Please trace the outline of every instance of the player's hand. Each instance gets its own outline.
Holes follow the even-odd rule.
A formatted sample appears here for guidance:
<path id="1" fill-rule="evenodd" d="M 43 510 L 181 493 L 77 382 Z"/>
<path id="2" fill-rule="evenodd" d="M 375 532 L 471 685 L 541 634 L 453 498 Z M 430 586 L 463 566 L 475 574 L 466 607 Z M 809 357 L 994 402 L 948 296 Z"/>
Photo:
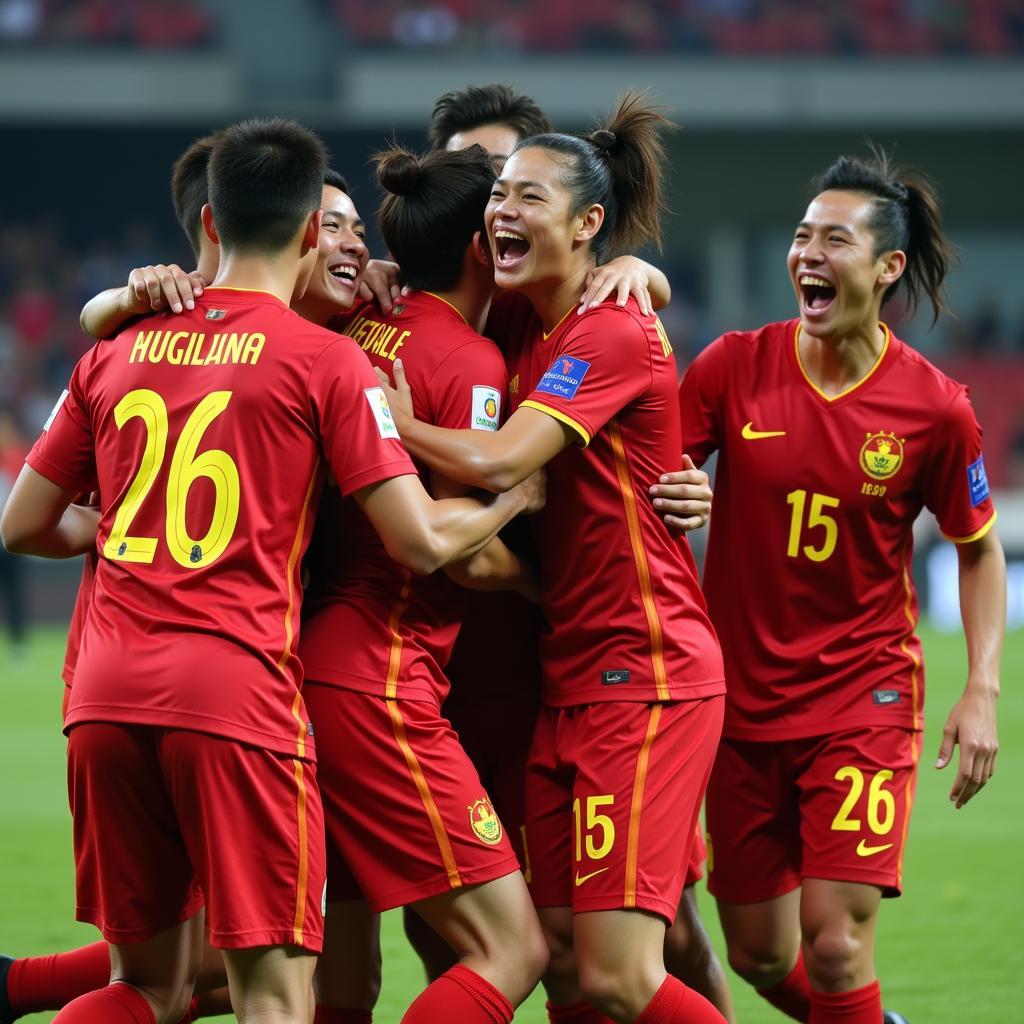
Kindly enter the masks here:
<path id="1" fill-rule="evenodd" d="M 585 290 L 576 314 L 581 314 L 603 302 L 614 292 L 617 305 L 624 306 L 632 293 L 643 315 L 652 315 L 653 309 L 649 288 L 650 279 L 646 264 L 632 256 L 621 256 L 599 267 L 592 267 L 585 280 Z"/>
<path id="2" fill-rule="evenodd" d="M 364 271 L 357 292 L 358 298 L 366 301 L 375 300 L 384 314 L 389 314 L 392 310 L 393 304 L 401 295 L 398 264 L 390 261 L 370 259 Z"/>
<path id="3" fill-rule="evenodd" d="M 402 361 L 399 357 L 394 363 L 394 386 L 386 374 L 378 367 L 374 367 L 375 372 L 387 399 L 396 425 L 401 433 L 403 423 L 415 418 L 413 408 L 412 393 L 405 375 Z"/>
<path id="4" fill-rule="evenodd" d="M 960 749 L 958 770 L 948 798 L 959 810 L 988 782 L 994 772 L 998 745 L 996 722 L 996 698 L 991 692 L 972 688 L 969 684 L 961 698 L 953 708 L 945 725 L 935 767 L 941 769 L 950 763 L 955 745 L 959 744 Z"/>
<path id="5" fill-rule="evenodd" d="M 713 495 L 708 474 L 696 468 L 691 458 L 683 454 L 683 470 L 663 475 L 658 483 L 649 488 L 649 493 L 657 510 L 663 514 L 666 525 L 677 532 L 684 533 L 701 528 L 706 524 L 710 515 Z"/>
<path id="6" fill-rule="evenodd" d="M 135 268 L 130 274 L 125 293 L 125 310 L 134 315 L 140 315 L 169 308 L 175 313 L 194 309 L 195 299 L 203 294 L 205 283 L 198 271 L 186 272 L 178 265 L 160 265 Z"/>
<path id="7" fill-rule="evenodd" d="M 546 471 L 542 468 L 537 470 L 519 484 L 517 488 L 521 493 L 525 502 L 523 513 L 529 515 L 540 511 L 546 505 Z"/>

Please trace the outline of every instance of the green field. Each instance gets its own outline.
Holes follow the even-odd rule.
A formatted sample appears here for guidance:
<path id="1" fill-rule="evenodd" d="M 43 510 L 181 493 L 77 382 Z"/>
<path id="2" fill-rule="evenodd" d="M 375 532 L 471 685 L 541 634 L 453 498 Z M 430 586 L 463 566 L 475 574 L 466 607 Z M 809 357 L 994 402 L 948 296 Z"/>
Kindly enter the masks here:
<path id="1" fill-rule="evenodd" d="M 924 634 L 928 672 L 928 729 L 905 873 L 906 896 L 883 906 L 878 957 L 886 1005 L 901 1010 L 913 1024 L 1020 1020 L 1021 980 L 1024 975 L 1024 886 L 1019 868 L 1024 852 L 1024 634 L 1009 638 L 1003 665 L 1004 692 L 1000 707 L 1000 752 L 996 778 L 974 803 L 957 813 L 945 799 L 953 776 L 931 769 L 943 720 L 964 680 L 963 638 Z M 15 955 L 53 952 L 95 940 L 97 932 L 73 921 L 73 865 L 64 773 L 64 741 L 60 731 L 62 631 L 36 632 L 26 656 L 16 661 L 0 640 L 0 951 Z M 396 1022 L 421 985 L 420 968 L 402 938 L 398 919 L 386 914 L 384 989 L 375 1017 L 383 1024 Z M 733 980 L 740 1024 L 785 1020 Z M 544 1022 L 543 1001 L 536 992 L 515 1019 L 532 1024 Z M 711 901 L 704 895 L 702 906 L 721 949 Z M 52 1014 L 37 1014 L 24 1021 L 47 1021 Z"/>

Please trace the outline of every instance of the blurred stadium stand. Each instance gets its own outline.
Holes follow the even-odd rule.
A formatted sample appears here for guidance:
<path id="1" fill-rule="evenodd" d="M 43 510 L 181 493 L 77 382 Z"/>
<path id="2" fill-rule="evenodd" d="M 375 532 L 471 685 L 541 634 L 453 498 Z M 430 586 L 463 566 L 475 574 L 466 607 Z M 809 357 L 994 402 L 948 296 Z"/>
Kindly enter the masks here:
<path id="1" fill-rule="evenodd" d="M 870 136 L 929 172 L 940 184 L 948 226 L 962 253 L 962 267 L 950 282 L 951 316 L 929 331 L 927 312 L 904 324 L 898 309 L 886 311 L 899 332 L 971 389 L 985 432 L 989 479 L 1006 494 L 1024 490 L 1024 304 L 1020 288 L 1024 256 L 1019 173 L 1024 160 L 1024 0 L 624 0 L 420 0 L 302 0 L 257 6 L 238 0 L 0 0 L 0 184 L 0 494 L 88 343 L 76 327 L 79 307 L 96 290 L 123 282 L 133 265 L 192 258 L 171 212 L 167 184 L 174 157 L 197 135 L 241 115 L 282 113 L 302 118 L 323 132 L 368 221 L 378 201 L 368 178 L 367 155 L 392 136 L 420 146 L 434 96 L 472 82 L 506 81 L 528 92 L 566 129 L 582 127 L 628 86 L 648 86 L 684 126 L 672 144 L 672 218 L 661 262 L 673 280 L 674 300 L 664 317 L 683 364 L 721 330 L 790 316 L 793 304 L 783 263 L 792 225 L 802 209 L 809 179 L 841 152 L 858 152 Z M 65 613 L 75 573 L 68 566 L 35 566 L 35 613 Z M 1015 553 L 1024 558 L 1024 504 L 1007 496 L 1001 527 Z M 918 577 L 933 584 L 939 617 L 956 575 L 940 567 Z M 1024 565 L 1016 577 L 1018 620 L 1024 623 Z M 921 532 L 923 556 L 932 546 L 927 523 Z"/>

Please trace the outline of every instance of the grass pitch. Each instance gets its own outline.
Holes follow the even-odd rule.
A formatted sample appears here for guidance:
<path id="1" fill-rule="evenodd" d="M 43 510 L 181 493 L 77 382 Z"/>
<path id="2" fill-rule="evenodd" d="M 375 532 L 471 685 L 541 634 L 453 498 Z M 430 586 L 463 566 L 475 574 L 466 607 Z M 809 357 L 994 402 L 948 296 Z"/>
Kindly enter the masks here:
<path id="1" fill-rule="evenodd" d="M 951 1024 L 965 1020 L 1010 1021 L 1020 1014 L 1020 980 L 1024 975 L 1024 888 L 1019 867 L 1024 848 L 1024 690 L 1024 633 L 1008 638 L 1003 667 L 1003 692 L 999 712 L 1001 750 L 995 779 L 976 800 L 957 813 L 947 799 L 953 768 L 937 773 L 932 766 L 944 720 L 966 678 L 963 639 L 924 631 L 927 675 L 927 729 L 905 871 L 905 896 L 883 904 L 877 960 L 886 1005 L 904 1013 L 912 1024 Z M 65 779 L 64 739 L 60 731 L 62 630 L 39 630 L 20 659 L 0 640 L 0 951 L 16 956 L 53 952 L 96 940 L 95 929 L 73 922 L 73 864 Z M 404 940 L 396 913 L 384 916 L 384 989 L 374 1017 L 383 1024 L 395 1023 L 422 985 L 420 966 Z M 769 1024 L 786 1020 L 731 977 L 740 1024 Z M 515 1017 L 526 1024 L 544 1024 L 543 998 L 537 992 Z M 711 899 L 702 893 L 702 908 L 721 955 L 723 949 Z M 36 1014 L 22 1020 L 36 1022 L 52 1020 L 52 1014 Z"/>

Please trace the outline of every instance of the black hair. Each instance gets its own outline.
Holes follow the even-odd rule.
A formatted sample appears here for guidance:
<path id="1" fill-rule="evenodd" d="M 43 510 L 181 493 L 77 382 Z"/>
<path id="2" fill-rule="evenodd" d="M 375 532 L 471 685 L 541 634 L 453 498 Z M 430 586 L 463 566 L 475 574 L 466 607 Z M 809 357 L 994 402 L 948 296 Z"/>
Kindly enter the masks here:
<path id="1" fill-rule="evenodd" d="M 552 131 L 552 127 L 546 116 L 533 99 L 514 90 L 510 86 L 496 83 L 482 86 L 468 86 L 462 90 L 448 92 L 439 97 L 433 109 L 428 135 L 431 149 L 444 149 L 453 135 L 487 125 L 507 125 L 521 138 Z"/>
<path id="2" fill-rule="evenodd" d="M 286 247 L 309 215 L 320 208 L 327 166 L 327 155 L 321 140 L 311 131 L 291 120 L 274 118 L 246 120 L 224 129 L 217 137 L 208 167 L 209 199 L 222 245 L 226 248 L 239 248 L 266 254 L 276 254 Z"/>
<path id="3" fill-rule="evenodd" d="M 814 194 L 834 190 L 860 193 L 872 198 L 873 210 L 868 226 L 875 238 L 874 255 L 899 249 L 907 255 L 906 268 L 900 279 L 889 286 L 883 297 L 883 303 L 889 300 L 902 283 L 906 291 L 908 314 L 913 316 L 923 295 L 928 295 L 933 311 L 932 326 L 947 308 L 944 295 L 944 279 L 957 262 L 956 250 L 944 233 L 941 212 L 936 188 L 924 175 L 912 170 L 892 165 L 887 154 L 880 146 L 869 144 L 871 157 L 867 159 L 842 156 L 813 181 Z"/>
<path id="4" fill-rule="evenodd" d="M 347 180 L 344 175 L 332 168 L 327 168 L 324 173 L 324 185 L 336 188 L 345 194 L 350 196 L 350 188 Z"/>
<path id="5" fill-rule="evenodd" d="M 602 226 L 591 242 L 591 249 L 600 265 L 610 256 L 630 251 L 644 244 L 661 247 L 661 217 L 665 210 L 663 172 L 665 153 L 660 132 L 675 126 L 659 109 L 648 104 L 646 92 L 629 91 L 623 97 L 607 125 L 597 125 L 589 134 L 582 136 L 548 133 L 527 137 L 517 145 L 516 150 L 531 147 L 545 148 L 564 157 L 563 180 L 570 190 L 573 214 L 578 213 L 595 204 L 600 204 L 606 212 Z"/>
<path id="6" fill-rule="evenodd" d="M 188 239 L 197 260 L 200 256 L 200 240 L 202 231 L 201 216 L 202 207 L 208 202 L 208 192 L 207 173 L 210 157 L 217 139 L 217 133 L 211 133 L 194 141 L 177 160 L 173 166 L 171 182 L 171 196 L 177 220 Z"/>
<path id="7" fill-rule="evenodd" d="M 389 251 L 399 265 L 402 282 L 420 290 L 444 291 L 455 287 L 462 273 L 465 252 L 475 233 L 485 231 L 484 214 L 495 176 L 493 165 L 484 147 L 475 145 L 459 151 L 434 150 L 422 157 L 396 146 L 375 155 L 377 178 L 386 195 L 378 212 L 380 230 Z"/>

